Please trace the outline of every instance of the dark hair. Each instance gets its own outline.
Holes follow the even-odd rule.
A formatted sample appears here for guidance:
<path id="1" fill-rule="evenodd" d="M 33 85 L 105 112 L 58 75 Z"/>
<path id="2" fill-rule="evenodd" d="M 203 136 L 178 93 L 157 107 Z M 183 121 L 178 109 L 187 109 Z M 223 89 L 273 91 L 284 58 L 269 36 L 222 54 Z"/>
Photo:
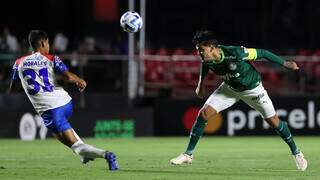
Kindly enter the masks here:
<path id="1" fill-rule="evenodd" d="M 29 43 L 33 50 L 35 50 L 39 48 L 40 46 L 40 42 L 41 40 L 45 40 L 48 39 L 48 35 L 44 31 L 40 30 L 32 30 L 29 32 L 28 39 Z"/>
<path id="2" fill-rule="evenodd" d="M 197 31 L 194 37 L 193 36 L 193 41 L 192 41 L 194 45 L 200 44 L 211 45 L 215 46 L 216 47 L 218 46 L 218 42 L 215 38 L 213 32 L 208 30 L 200 30 L 202 31 Z"/>

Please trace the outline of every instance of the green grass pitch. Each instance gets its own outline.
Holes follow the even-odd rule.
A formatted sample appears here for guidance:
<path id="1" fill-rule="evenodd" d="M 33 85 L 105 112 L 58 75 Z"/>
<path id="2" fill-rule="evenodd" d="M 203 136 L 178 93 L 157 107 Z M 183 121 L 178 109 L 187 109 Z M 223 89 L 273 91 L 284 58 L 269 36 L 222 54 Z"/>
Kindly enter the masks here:
<path id="1" fill-rule="evenodd" d="M 176 156 L 184 150 L 188 141 L 188 137 L 180 138 L 144 138 L 122 139 L 85 139 L 86 142 L 101 148 L 113 150 L 117 155 L 119 163 L 121 169 L 115 173 L 108 170 L 104 160 L 98 159 L 86 165 L 81 164 L 78 157 L 67 148 L 54 139 L 42 140 L 27 142 L 5 139 L 0 140 L 0 180 L 13 179 L 21 179 L 40 180 L 50 179 L 54 180 L 59 179 L 75 179 L 79 180 L 84 179 L 88 180 L 97 179 L 109 179 L 116 180 L 120 179 L 154 180 L 179 179 L 183 180 L 190 179 L 201 180 L 205 179 L 248 180 L 276 179 L 274 180 L 296 179 L 303 180 L 307 179 L 320 180 L 320 146 L 318 137 L 300 137 L 294 138 L 303 151 L 309 163 L 307 171 L 303 172 L 297 171 L 293 160 L 290 154 L 287 145 L 277 136 L 270 137 L 205 137 L 201 139 L 195 152 L 194 160 L 192 165 L 176 166 L 169 165 L 169 160 Z"/>

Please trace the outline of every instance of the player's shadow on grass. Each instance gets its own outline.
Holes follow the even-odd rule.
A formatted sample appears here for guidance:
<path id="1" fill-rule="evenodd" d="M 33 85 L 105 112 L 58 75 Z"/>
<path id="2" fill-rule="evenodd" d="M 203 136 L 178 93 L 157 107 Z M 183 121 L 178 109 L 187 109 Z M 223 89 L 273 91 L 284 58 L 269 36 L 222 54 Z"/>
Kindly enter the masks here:
<path id="1" fill-rule="evenodd" d="M 210 175 L 225 174 L 223 173 L 211 172 L 207 172 L 191 171 L 193 172 L 189 171 L 190 172 L 186 171 L 176 171 L 160 170 L 141 170 L 125 169 L 121 169 L 122 172 L 126 172 L 143 173 L 157 173 L 174 174 L 186 174 L 184 175 L 191 174 L 189 175 L 194 174 Z"/>
<path id="2" fill-rule="evenodd" d="M 155 173 L 174 174 L 193 175 L 200 175 L 198 174 L 205 175 L 226 176 L 230 175 L 230 172 L 228 171 L 223 172 L 213 171 L 210 172 L 206 171 L 186 171 L 162 170 L 151 170 L 125 169 L 121 169 L 120 171 L 124 172 L 143 173 Z M 254 169 L 248 169 L 248 171 L 238 172 L 233 172 L 234 175 L 247 175 L 251 174 L 254 175 L 261 173 L 261 168 L 260 170 Z M 264 169 L 267 170 L 270 172 L 276 173 L 291 172 L 299 172 L 296 170 L 276 170 Z M 265 172 L 267 172 L 266 170 Z"/>

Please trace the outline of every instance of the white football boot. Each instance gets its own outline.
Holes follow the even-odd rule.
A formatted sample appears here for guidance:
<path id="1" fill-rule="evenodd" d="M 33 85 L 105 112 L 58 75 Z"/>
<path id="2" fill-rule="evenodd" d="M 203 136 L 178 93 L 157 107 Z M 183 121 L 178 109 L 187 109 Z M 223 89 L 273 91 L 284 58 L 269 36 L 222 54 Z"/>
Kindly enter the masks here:
<path id="1" fill-rule="evenodd" d="M 308 163 L 306 159 L 305 160 L 304 156 L 302 152 L 297 153 L 299 154 L 293 155 L 293 157 L 295 162 L 298 169 L 298 170 L 305 171 L 307 169 Z"/>
<path id="2" fill-rule="evenodd" d="M 189 164 L 191 164 L 193 159 L 193 155 L 188 155 L 184 153 L 181 154 L 177 157 L 170 160 L 170 163 L 176 165 L 180 165 L 184 163 Z"/>

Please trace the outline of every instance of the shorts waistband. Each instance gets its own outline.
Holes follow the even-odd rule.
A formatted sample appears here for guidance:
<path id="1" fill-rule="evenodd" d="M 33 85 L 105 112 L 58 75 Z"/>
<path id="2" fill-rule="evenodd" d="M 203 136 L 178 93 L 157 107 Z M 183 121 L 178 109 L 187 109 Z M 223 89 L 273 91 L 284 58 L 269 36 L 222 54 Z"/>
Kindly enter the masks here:
<path id="1" fill-rule="evenodd" d="M 256 86 L 250 89 L 246 89 L 241 91 L 242 90 L 238 90 L 225 83 L 231 90 L 238 92 L 242 92 L 246 91 L 251 90 L 261 85 L 263 83 L 261 81 L 257 83 Z"/>

